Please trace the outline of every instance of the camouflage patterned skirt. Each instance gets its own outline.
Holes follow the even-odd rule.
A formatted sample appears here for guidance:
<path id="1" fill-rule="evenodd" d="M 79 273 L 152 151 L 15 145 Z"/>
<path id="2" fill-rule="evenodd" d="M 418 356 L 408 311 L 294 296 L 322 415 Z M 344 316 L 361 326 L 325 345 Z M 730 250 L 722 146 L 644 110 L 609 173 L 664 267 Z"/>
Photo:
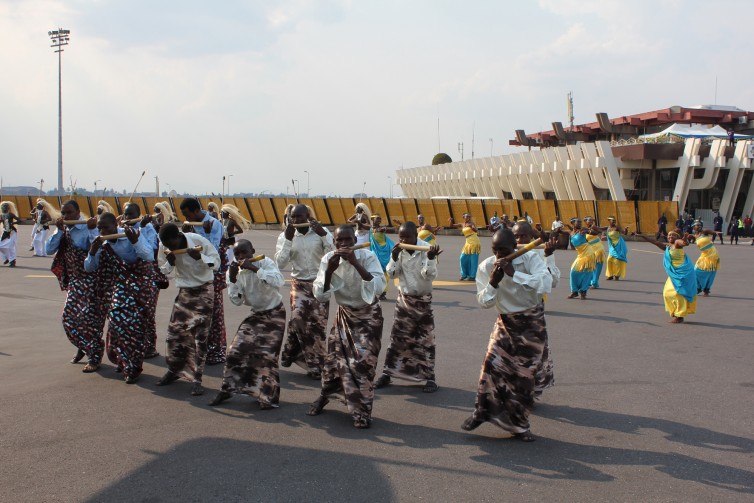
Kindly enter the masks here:
<path id="1" fill-rule="evenodd" d="M 207 347 L 215 296 L 213 283 L 209 282 L 198 287 L 192 288 L 180 288 L 175 299 L 167 331 L 167 352 L 166 359 L 169 370 L 173 373 L 192 381 L 201 382 L 207 354 Z"/>
<path id="2" fill-rule="evenodd" d="M 533 404 L 535 389 L 535 374 L 540 366 L 547 338 L 543 303 L 535 307 L 518 313 L 499 315 L 490 337 L 488 348 L 482 367 L 473 417 L 479 421 L 488 421 L 514 434 L 529 431 L 528 417 Z"/>
<path id="3" fill-rule="evenodd" d="M 397 298 L 394 316 L 394 320 L 384 366 L 383 373 L 396 378 L 418 382 L 435 379 L 434 367 L 435 363 L 435 352 L 434 321 L 431 303 L 432 295 L 428 294 L 423 296 L 411 296 L 400 293 Z"/>
<path id="4" fill-rule="evenodd" d="M 306 370 L 321 372 L 324 364 L 326 349 L 326 333 L 329 311 L 329 302 L 323 303 L 318 301 L 313 294 L 313 281 L 302 281 L 294 278 L 291 283 L 290 296 L 291 315 L 288 325 L 288 336 L 282 354 L 282 361 L 292 363 L 296 363 Z"/>
<path id="5" fill-rule="evenodd" d="M 355 420 L 370 420 L 374 395 L 373 381 L 376 373 L 376 367 L 380 349 L 383 324 L 383 319 L 380 303 L 376 300 L 373 304 L 358 308 L 339 305 L 336 315 L 335 323 L 327 339 L 327 349 L 322 376 L 322 396 L 327 397 L 344 395 L 347 408 Z"/>
<path id="6" fill-rule="evenodd" d="M 242 321 L 228 351 L 223 377 L 222 390 L 231 393 L 242 393 L 257 397 L 260 404 L 277 407 L 280 391 L 279 382 L 278 361 L 285 331 L 286 311 L 282 303 L 276 307 L 267 311 L 253 312 Z"/>

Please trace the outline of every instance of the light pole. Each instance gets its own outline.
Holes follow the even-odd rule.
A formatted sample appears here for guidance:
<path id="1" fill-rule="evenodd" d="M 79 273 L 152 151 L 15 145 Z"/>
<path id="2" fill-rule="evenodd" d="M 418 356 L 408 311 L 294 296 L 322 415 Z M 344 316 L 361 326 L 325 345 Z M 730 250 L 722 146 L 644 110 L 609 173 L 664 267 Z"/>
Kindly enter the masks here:
<path id="1" fill-rule="evenodd" d="M 360 202 L 365 195 L 365 187 L 367 182 L 365 181 L 364 180 L 360 197 Z"/>
<path id="2" fill-rule="evenodd" d="M 66 30 L 59 28 L 56 30 L 47 32 L 51 39 L 52 43 L 51 47 L 56 48 L 54 52 L 58 53 L 59 59 L 59 83 L 58 87 L 59 107 L 58 148 L 58 191 L 63 192 L 63 175 L 62 152 L 62 57 L 63 47 L 68 44 L 69 40 L 70 30 Z"/>
<path id="3" fill-rule="evenodd" d="M 490 146 L 490 157 L 494 156 L 493 155 L 493 138 L 489 138 Z"/>
<path id="4" fill-rule="evenodd" d="M 221 203 L 225 193 L 225 187 L 226 177 L 227 176 L 223 175 L 222 180 L 222 184 L 221 199 Z"/>
<path id="5" fill-rule="evenodd" d="M 43 191 L 43 189 L 44 179 L 40 179 L 40 184 L 39 195 L 41 198 Z"/>
<path id="6" fill-rule="evenodd" d="M 94 196 L 97 197 L 97 186 L 98 182 L 102 181 L 103 180 L 99 179 L 95 181 L 94 182 Z"/>
<path id="7" fill-rule="evenodd" d="M 229 175 L 227 175 L 228 181 L 227 179 L 227 184 L 226 188 L 227 192 L 227 195 L 230 196 L 230 178 L 235 175 L 231 174 Z"/>
<path id="8" fill-rule="evenodd" d="M 389 181 L 389 196 L 392 200 L 393 195 L 392 188 L 392 179 L 390 175 L 387 176 L 387 177 Z"/>
<path id="9" fill-rule="evenodd" d="M 311 197 L 310 190 L 310 173 L 306 170 L 303 171 L 307 174 L 307 191 L 306 195 L 310 198 Z"/>

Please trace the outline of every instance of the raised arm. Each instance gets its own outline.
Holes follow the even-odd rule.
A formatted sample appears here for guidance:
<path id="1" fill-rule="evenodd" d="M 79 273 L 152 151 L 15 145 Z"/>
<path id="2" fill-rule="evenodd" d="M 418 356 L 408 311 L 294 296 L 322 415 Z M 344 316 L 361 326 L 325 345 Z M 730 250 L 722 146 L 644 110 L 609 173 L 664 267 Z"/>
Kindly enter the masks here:
<path id="1" fill-rule="evenodd" d="M 668 244 L 667 243 L 663 243 L 647 237 L 641 234 L 638 234 L 634 233 L 633 235 L 649 243 L 653 244 L 659 248 L 664 251 L 668 246 Z"/>

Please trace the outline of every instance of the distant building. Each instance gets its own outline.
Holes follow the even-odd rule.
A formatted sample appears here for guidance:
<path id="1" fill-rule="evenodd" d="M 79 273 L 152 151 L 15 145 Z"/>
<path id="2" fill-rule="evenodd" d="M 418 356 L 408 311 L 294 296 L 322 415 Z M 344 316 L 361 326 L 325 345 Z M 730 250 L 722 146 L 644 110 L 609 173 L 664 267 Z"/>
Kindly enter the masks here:
<path id="1" fill-rule="evenodd" d="M 749 153 L 754 132 L 754 113 L 735 106 L 675 107 L 611 119 L 604 113 L 596 114 L 597 122 L 567 128 L 555 121 L 552 130 L 527 135 L 523 130 L 517 130 L 515 139 L 508 143 L 527 148 L 514 154 L 397 170 L 396 181 L 405 195 L 413 198 L 489 196 L 501 199 L 622 200 L 660 200 L 677 201 L 680 210 L 711 209 L 719 204 L 720 213 L 727 222 L 733 215 L 754 214 L 754 177 Z M 732 143 L 729 135 L 730 131 L 735 133 Z"/>

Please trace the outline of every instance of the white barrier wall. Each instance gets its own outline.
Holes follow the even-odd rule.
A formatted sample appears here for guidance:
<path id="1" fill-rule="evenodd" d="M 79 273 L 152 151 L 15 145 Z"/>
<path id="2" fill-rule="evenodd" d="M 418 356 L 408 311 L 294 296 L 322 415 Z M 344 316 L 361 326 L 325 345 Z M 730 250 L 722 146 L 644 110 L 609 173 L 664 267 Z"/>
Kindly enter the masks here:
<path id="1" fill-rule="evenodd" d="M 553 147 L 499 156 L 475 159 L 439 165 L 400 169 L 396 173 L 396 181 L 405 196 L 414 198 L 449 197 L 494 197 L 505 200 L 507 193 L 514 199 L 524 199 L 524 193 L 530 193 L 532 199 L 545 199 L 547 193 L 553 193 L 558 200 L 595 200 L 595 189 L 608 190 L 613 201 L 626 201 L 623 180 L 632 181 L 631 170 L 651 168 L 651 163 L 629 163 L 625 165 L 614 157 L 609 141 L 600 141 L 593 143 L 582 142 L 564 147 Z M 724 155 L 727 140 L 713 140 L 709 155 L 702 160 L 699 155 L 700 139 L 687 139 L 683 154 L 677 161 L 679 171 L 673 198 L 684 209 L 690 190 L 708 190 L 715 185 L 721 170 L 729 170 L 719 212 L 728 222 L 732 216 L 745 171 L 753 168 L 747 154 L 751 140 L 737 141 L 733 157 L 726 159 Z M 754 176 L 743 209 L 743 214 L 754 214 Z M 696 168 L 702 168 L 701 178 L 694 178 Z"/>

